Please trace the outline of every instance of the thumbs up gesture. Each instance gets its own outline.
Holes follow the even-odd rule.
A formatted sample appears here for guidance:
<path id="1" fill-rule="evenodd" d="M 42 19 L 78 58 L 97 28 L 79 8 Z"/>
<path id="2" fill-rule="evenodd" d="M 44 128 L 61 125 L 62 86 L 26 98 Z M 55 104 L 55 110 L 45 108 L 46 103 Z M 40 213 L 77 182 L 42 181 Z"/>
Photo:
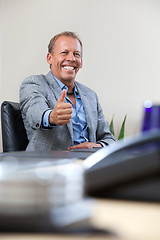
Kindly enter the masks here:
<path id="1" fill-rule="evenodd" d="M 55 107 L 52 111 L 49 116 L 49 120 L 50 124 L 63 125 L 64 125 L 70 122 L 70 120 L 72 116 L 71 113 L 72 115 L 72 107 L 70 103 L 64 103 L 64 100 L 66 95 L 66 91 L 65 88 L 62 92 L 61 96 L 59 98 Z"/>

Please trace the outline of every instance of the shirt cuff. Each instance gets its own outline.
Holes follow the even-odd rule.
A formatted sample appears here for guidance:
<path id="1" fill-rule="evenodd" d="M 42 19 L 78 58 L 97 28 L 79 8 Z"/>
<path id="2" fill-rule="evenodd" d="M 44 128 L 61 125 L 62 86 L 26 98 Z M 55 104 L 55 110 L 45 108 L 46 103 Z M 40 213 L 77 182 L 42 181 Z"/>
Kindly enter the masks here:
<path id="1" fill-rule="evenodd" d="M 52 109 L 48 109 L 50 110 L 45 111 L 42 118 L 42 122 L 43 128 L 52 128 L 56 126 L 54 125 L 50 125 L 49 120 L 49 114 L 51 113 Z"/>
<path id="2" fill-rule="evenodd" d="M 100 141 L 101 142 L 97 142 L 97 144 L 101 144 L 103 146 L 101 147 L 106 147 L 108 144 L 105 143 Z"/>

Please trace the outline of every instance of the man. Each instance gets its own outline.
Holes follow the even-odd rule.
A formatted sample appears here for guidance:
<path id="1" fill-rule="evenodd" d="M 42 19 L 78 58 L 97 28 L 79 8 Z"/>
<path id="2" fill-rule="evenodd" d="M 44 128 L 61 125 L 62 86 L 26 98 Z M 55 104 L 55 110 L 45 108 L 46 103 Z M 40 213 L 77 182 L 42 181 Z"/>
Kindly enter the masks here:
<path id="1" fill-rule="evenodd" d="M 63 32 L 52 38 L 48 47 L 47 61 L 50 66 L 50 72 L 46 75 L 42 75 L 30 76 L 24 80 L 20 88 L 20 105 L 23 119 L 29 141 L 27 149 L 29 151 L 46 150 L 62 150 L 82 148 L 89 148 L 106 146 L 114 142 L 114 136 L 110 133 L 108 125 L 104 118 L 102 110 L 95 92 L 83 85 L 75 81 L 76 74 L 82 66 L 82 43 L 76 34 L 72 32 Z"/>

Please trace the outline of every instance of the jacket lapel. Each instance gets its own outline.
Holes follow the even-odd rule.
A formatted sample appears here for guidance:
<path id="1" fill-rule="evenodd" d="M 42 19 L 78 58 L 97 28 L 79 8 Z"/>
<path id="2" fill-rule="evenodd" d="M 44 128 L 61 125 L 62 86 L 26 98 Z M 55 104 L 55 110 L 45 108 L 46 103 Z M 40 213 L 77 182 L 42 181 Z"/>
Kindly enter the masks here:
<path id="1" fill-rule="evenodd" d="M 45 77 L 48 84 L 50 88 L 51 88 L 56 100 L 58 101 L 59 98 L 62 92 L 62 91 L 57 82 L 53 76 L 53 73 L 52 75 L 51 70 Z"/>
<path id="2" fill-rule="evenodd" d="M 83 92 L 81 89 L 80 84 L 79 86 L 78 82 L 75 82 L 75 84 L 77 88 L 83 104 L 86 115 L 88 128 L 89 130 L 89 139 L 91 142 L 95 140 L 94 137 L 93 133 L 93 129 L 95 129 L 94 124 L 95 121 L 92 120 L 95 120 L 96 116 L 95 117 L 93 109 L 95 106 L 94 102 L 92 103 L 93 102 L 89 99 L 88 92 L 85 92 L 83 88 Z"/>

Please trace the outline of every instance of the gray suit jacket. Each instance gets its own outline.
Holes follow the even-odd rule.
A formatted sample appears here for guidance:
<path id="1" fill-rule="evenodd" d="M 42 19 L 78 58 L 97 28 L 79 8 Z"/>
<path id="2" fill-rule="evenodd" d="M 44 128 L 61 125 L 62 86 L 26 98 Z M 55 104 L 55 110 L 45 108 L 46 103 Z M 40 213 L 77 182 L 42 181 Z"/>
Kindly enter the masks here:
<path id="1" fill-rule="evenodd" d="M 62 92 L 62 91 L 58 84 L 54 78 L 51 72 L 46 75 L 39 75 L 31 76 L 25 79 L 22 83 L 20 89 L 20 106 L 24 123 L 26 129 L 29 142 L 27 149 L 28 151 L 51 150 L 65 150 L 69 147 L 73 145 L 73 135 L 72 124 L 71 122 L 65 125 L 61 126 L 57 126 L 53 128 L 47 129 L 42 128 L 42 118 L 43 114 L 46 110 L 54 108 Z M 76 87 L 83 103 L 86 115 L 89 132 L 89 141 L 94 142 L 103 143 L 107 145 L 114 142 L 114 136 L 110 133 L 108 125 L 104 118 L 104 116 L 96 94 L 96 93 L 87 87 L 77 82 L 75 82 Z"/>

